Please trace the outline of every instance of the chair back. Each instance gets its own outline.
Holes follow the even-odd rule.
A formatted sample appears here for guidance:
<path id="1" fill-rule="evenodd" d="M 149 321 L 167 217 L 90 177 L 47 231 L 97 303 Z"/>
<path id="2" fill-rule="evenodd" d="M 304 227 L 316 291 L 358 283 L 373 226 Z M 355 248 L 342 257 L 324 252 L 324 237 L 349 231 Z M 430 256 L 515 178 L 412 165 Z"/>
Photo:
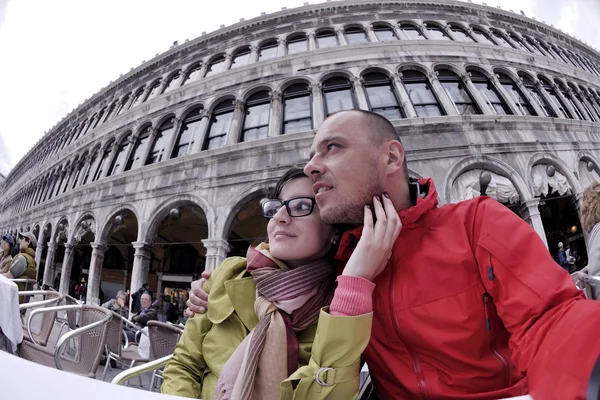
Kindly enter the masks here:
<path id="1" fill-rule="evenodd" d="M 173 354 L 183 330 L 175 325 L 157 321 L 148 321 L 147 325 L 149 338 L 150 341 L 151 353 L 155 359 L 161 358 Z"/>
<path id="2" fill-rule="evenodd" d="M 77 328 L 77 310 L 67 310 L 66 313 L 67 319 L 67 323 L 70 330 L 73 330 Z M 65 305 L 77 305 L 79 304 L 76 299 L 68 295 L 65 295 L 64 299 L 65 303 Z"/>
<path id="3" fill-rule="evenodd" d="M 42 314 L 41 321 L 37 329 L 33 328 L 31 330 L 31 334 L 32 338 L 40 345 L 45 346 L 47 343 L 51 334 L 57 315 L 57 312 L 48 312 Z M 44 305 L 45 307 L 49 307 L 56 306 L 62 301 L 62 297 L 60 293 L 53 291 L 46 291 L 43 295 L 45 300 L 55 300 Z"/>
<path id="4" fill-rule="evenodd" d="M 105 309 L 113 315 L 112 319 L 108 324 L 107 331 L 106 346 L 107 350 L 121 357 L 121 351 L 122 347 L 121 343 L 121 339 L 123 328 L 124 323 L 122 317 L 118 314 L 109 310 Z"/>
<path id="5" fill-rule="evenodd" d="M 109 330 L 109 322 L 98 326 L 81 334 L 78 341 L 79 345 L 78 353 L 76 362 L 78 370 L 83 374 L 95 374 L 105 347 Z M 80 320 L 80 326 L 85 327 L 112 316 L 111 311 L 98 306 L 88 305 L 82 305 Z"/>

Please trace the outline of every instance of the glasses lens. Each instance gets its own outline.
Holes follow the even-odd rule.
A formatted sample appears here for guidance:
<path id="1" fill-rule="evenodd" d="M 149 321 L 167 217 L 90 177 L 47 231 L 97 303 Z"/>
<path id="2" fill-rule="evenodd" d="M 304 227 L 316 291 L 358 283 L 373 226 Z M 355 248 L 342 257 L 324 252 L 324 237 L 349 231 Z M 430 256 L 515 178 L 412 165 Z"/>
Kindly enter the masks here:
<path id="1" fill-rule="evenodd" d="M 282 202 L 279 200 L 267 200 L 263 202 L 262 207 L 263 216 L 267 218 L 272 218 L 279 210 L 282 206 Z"/>
<path id="2" fill-rule="evenodd" d="M 288 204 L 291 217 L 298 217 L 305 216 L 309 215 L 312 211 L 313 207 L 313 200 L 310 198 L 297 198 L 289 201 Z"/>

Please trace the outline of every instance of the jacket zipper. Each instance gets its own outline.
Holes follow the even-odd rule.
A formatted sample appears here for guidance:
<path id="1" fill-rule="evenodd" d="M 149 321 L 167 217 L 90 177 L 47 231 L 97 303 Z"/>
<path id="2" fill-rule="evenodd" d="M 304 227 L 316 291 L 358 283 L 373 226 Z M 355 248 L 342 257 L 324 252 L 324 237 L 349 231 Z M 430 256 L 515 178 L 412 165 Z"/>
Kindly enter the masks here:
<path id="1" fill-rule="evenodd" d="M 429 398 L 427 388 L 420 361 L 416 353 L 410 347 L 406 345 L 400 333 L 399 324 L 396 313 L 392 310 L 389 311 L 392 316 L 392 323 L 393 327 L 398 339 L 404 346 L 407 350 L 413 362 L 413 366 L 416 377 L 418 387 L 421 393 L 422 398 L 427 399 Z M 390 285 L 390 290 L 391 304 L 394 305 L 396 304 L 395 292 L 393 282 L 395 282 L 395 270 L 396 269 L 392 268 L 392 277 Z"/>
<path id="2" fill-rule="evenodd" d="M 483 298 L 484 306 L 486 322 L 486 328 L 491 334 L 491 351 L 493 356 L 502 364 L 504 371 L 504 387 L 507 388 L 510 386 L 510 382 L 509 367 L 507 362 L 505 358 L 496 350 L 495 345 L 496 340 L 495 333 L 493 329 L 489 315 L 488 306 L 489 308 L 490 297 L 488 293 L 484 291 Z"/>

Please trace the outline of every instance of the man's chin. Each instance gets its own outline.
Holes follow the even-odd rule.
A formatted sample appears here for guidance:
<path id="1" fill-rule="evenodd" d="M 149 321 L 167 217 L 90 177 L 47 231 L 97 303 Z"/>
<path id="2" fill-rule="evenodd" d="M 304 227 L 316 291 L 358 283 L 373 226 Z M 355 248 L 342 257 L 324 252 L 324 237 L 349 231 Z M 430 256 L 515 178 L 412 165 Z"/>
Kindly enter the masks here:
<path id="1" fill-rule="evenodd" d="M 320 207 L 320 215 L 322 220 L 326 223 L 332 225 L 362 225 L 364 221 L 364 217 L 362 207 L 359 207 L 344 205 L 338 206 L 328 206 Z"/>

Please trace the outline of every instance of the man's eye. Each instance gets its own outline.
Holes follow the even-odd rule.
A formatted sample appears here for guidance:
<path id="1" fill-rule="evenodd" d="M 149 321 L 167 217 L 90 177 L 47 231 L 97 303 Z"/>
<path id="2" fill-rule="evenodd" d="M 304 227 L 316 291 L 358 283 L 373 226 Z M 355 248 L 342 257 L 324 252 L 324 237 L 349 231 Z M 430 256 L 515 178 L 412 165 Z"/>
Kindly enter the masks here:
<path id="1" fill-rule="evenodd" d="M 338 145 L 334 143 L 330 143 L 332 144 L 328 144 L 327 149 L 328 151 L 332 151 L 331 150 L 338 147 Z"/>

